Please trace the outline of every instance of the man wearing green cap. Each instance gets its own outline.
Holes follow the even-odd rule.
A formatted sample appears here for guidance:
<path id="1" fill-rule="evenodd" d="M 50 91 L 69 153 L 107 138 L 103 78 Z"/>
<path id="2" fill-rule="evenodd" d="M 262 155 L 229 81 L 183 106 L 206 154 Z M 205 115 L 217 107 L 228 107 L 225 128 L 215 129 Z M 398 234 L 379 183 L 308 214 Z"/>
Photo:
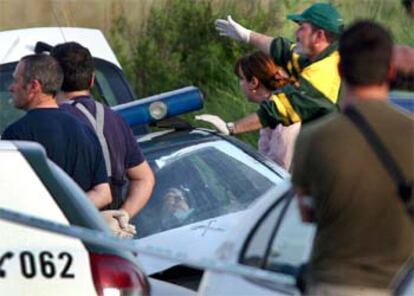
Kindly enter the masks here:
<path id="1" fill-rule="evenodd" d="M 232 123 L 226 123 L 218 117 L 213 115 L 201 115 L 196 118 L 211 123 L 221 132 L 225 134 L 236 134 L 255 130 L 264 127 L 275 128 L 279 123 L 287 126 L 300 121 L 305 123 L 336 110 L 341 81 L 337 69 L 339 58 L 336 40 L 342 29 L 342 19 L 334 6 L 326 3 L 317 3 L 312 5 L 301 14 L 294 14 L 288 15 L 288 19 L 298 23 L 299 27 L 296 32 L 296 43 L 282 37 L 270 37 L 249 30 L 232 20 L 230 15 L 227 20 L 220 19 L 216 21 L 216 28 L 221 35 L 251 44 L 272 57 L 276 64 L 280 65 L 286 71 L 289 76 L 291 83 L 283 87 L 280 93 L 276 94 L 273 100 L 265 101 L 261 103 L 258 111 Z"/>

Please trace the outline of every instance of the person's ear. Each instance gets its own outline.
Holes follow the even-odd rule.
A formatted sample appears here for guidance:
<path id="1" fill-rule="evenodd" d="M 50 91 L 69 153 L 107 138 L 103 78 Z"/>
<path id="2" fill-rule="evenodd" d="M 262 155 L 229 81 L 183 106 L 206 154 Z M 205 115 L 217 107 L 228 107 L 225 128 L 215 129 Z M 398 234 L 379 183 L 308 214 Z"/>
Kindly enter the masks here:
<path id="1" fill-rule="evenodd" d="M 259 86 L 260 83 L 258 79 L 254 76 L 253 76 L 249 83 L 250 89 L 252 90 L 256 90 Z"/>
<path id="2" fill-rule="evenodd" d="M 317 30 L 316 33 L 316 37 L 317 35 L 318 40 L 325 39 L 326 39 L 326 36 L 325 31 L 321 30 Z"/>
<path id="3" fill-rule="evenodd" d="M 89 89 L 92 89 L 94 87 L 95 83 L 96 76 L 95 73 L 92 73 L 91 79 L 89 85 Z"/>
<path id="4" fill-rule="evenodd" d="M 314 39 L 313 39 L 315 43 L 316 44 L 320 43 L 322 41 L 326 41 L 326 36 L 324 31 L 320 29 L 318 29 L 312 32 L 314 33 L 312 34 Z"/>
<path id="5" fill-rule="evenodd" d="M 28 83 L 28 87 L 30 91 L 42 92 L 42 85 L 39 80 L 32 80 Z"/>

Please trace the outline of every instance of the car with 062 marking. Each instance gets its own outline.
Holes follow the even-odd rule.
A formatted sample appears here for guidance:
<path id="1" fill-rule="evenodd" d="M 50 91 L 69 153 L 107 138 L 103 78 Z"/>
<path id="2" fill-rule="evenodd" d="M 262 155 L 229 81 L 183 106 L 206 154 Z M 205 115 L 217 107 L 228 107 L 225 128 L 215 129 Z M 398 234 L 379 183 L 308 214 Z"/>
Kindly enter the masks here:
<path id="1" fill-rule="evenodd" d="M 0 225 L 2 236 L 0 248 L 0 290 L 2 295 L 110 295 L 115 292 L 115 295 L 149 295 L 150 291 L 148 280 L 137 264 L 136 257 L 130 252 L 84 243 L 82 241 L 11 223 L 1 220 Z M 44 149 L 37 143 L 0 141 L 0 207 L 67 225 L 76 225 L 109 233 L 109 229 L 96 209 L 81 190 L 62 170 L 46 157 Z"/>

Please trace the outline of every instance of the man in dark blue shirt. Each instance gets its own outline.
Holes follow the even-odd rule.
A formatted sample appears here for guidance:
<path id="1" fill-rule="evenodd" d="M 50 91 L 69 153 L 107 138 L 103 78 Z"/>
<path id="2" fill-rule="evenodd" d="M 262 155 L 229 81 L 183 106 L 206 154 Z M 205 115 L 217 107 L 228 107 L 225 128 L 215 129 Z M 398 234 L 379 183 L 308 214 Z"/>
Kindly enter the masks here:
<path id="1" fill-rule="evenodd" d="M 70 114 L 58 108 L 55 96 L 63 82 L 63 74 L 60 66 L 54 58 L 44 55 L 30 55 L 21 59 L 17 66 L 13 75 L 14 81 L 10 87 L 14 106 L 19 109 L 27 111 L 26 115 L 8 127 L 2 135 L 2 140 L 25 140 L 38 142 L 43 145 L 49 158 L 62 168 L 87 194 L 90 199 L 98 208 L 102 208 L 111 202 L 111 195 L 102 152 L 98 140 L 93 132 L 85 125 Z"/>

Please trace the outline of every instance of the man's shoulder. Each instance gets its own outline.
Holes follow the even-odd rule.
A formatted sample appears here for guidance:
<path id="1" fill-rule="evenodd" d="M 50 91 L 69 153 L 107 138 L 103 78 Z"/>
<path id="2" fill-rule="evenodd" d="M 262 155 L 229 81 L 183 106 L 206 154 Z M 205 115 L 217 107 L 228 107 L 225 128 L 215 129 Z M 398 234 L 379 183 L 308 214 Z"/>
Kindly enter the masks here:
<path id="1" fill-rule="evenodd" d="M 123 118 L 115 111 L 108 106 L 100 102 L 95 100 L 91 97 L 84 96 L 84 97 L 79 98 L 72 100 L 68 100 L 63 102 L 59 105 L 61 109 L 63 109 L 69 111 L 69 112 L 78 114 L 80 112 L 76 106 L 81 103 L 90 113 L 95 114 L 96 114 L 96 106 L 102 106 L 104 111 L 105 117 L 109 117 L 111 120 L 122 121 L 123 121 Z"/>
<path id="2" fill-rule="evenodd" d="M 63 108 L 59 107 L 56 112 L 50 114 L 57 117 L 63 120 L 71 121 L 76 121 L 76 123 L 79 123 L 79 121 L 74 114 L 70 112 L 65 112 L 67 111 Z"/>
<path id="3" fill-rule="evenodd" d="M 84 97 L 81 102 L 85 104 L 89 111 L 91 111 L 93 107 L 91 106 L 95 106 L 99 105 L 102 106 L 105 113 L 105 116 L 107 116 L 118 121 L 124 121 L 122 117 L 115 111 L 110 107 L 109 106 L 98 101 L 97 101 L 91 97 Z"/>
<path id="4" fill-rule="evenodd" d="M 311 149 L 316 153 L 322 153 L 328 149 L 330 150 L 338 145 L 342 145 L 342 141 L 346 141 L 349 124 L 343 114 L 338 112 L 326 115 L 318 119 L 303 125 L 298 137 L 295 147 L 300 151 Z"/>
<path id="5" fill-rule="evenodd" d="M 20 118 L 8 125 L 6 129 L 5 128 L 5 132 L 7 131 L 21 129 L 22 127 L 30 125 L 31 122 L 36 121 L 35 114 L 32 113 L 34 112 L 28 112 L 25 114 Z"/>
<path id="6" fill-rule="evenodd" d="M 107 115 L 116 120 L 119 121 L 125 122 L 125 120 L 120 116 L 118 112 L 115 111 L 110 107 L 104 104 L 102 104 L 104 108 L 105 112 L 105 115 Z"/>
<path id="7" fill-rule="evenodd" d="M 11 139 L 13 135 L 14 135 L 17 130 L 19 130 L 21 126 L 24 119 L 22 117 L 14 122 L 8 125 L 1 135 L 2 139 Z"/>
<path id="8" fill-rule="evenodd" d="M 371 120 L 382 121 L 385 119 L 388 121 L 396 121 L 405 122 L 411 125 L 414 121 L 414 117 L 408 112 L 392 104 L 388 101 L 376 100 L 371 100 L 367 101 L 357 102 L 355 105 L 357 110 L 359 110 L 364 116 L 368 116 Z"/>
<path id="9" fill-rule="evenodd" d="M 109 122 L 108 128 L 113 129 L 127 131 L 131 130 L 130 129 L 130 127 L 123 117 L 117 112 L 115 111 L 110 107 L 106 105 L 102 104 L 104 108 L 105 116 L 106 117 L 105 122 Z"/>
<path id="10" fill-rule="evenodd" d="M 318 119 L 312 121 L 304 125 L 303 125 L 302 129 L 301 134 L 305 135 L 308 137 L 323 137 L 327 136 L 331 134 L 335 134 L 342 130 L 346 121 L 346 120 L 342 114 L 338 112 L 336 112 L 324 116 Z"/>
<path id="11" fill-rule="evenodd" d="M 24 115 L 24 116 L 20 118 L 9 124 L 5 130 L 12 129 L 17 127 L 23 124 L 24 124 L 24 123 L 27 119 L 27 114 Z"/>

